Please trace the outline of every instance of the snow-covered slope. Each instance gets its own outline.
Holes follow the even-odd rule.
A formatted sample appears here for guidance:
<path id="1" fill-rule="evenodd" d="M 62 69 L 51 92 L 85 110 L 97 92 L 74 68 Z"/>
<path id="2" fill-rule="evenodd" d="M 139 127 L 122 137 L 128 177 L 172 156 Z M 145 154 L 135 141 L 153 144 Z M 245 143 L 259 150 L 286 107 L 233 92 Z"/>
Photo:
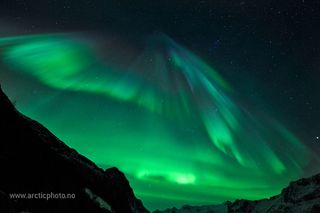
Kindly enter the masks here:
<path id="1" fill-rule="evenodd" d="M 244 200 L 237 200 L 233 202 L 228 201 L 224 203 L 219 205 L 203 206 L 185 206 L 180 209 L 173 208 L 162 211 L 156 211 L 153 213 L 260 213 L 264 212 L 273 213 L 320 213 L 320 174 L 307 178 L 300 179 L 297 181 L 291 182 L 288 187 L 284 188 L 280 194 L 271 198 L 254 201 Z"/>

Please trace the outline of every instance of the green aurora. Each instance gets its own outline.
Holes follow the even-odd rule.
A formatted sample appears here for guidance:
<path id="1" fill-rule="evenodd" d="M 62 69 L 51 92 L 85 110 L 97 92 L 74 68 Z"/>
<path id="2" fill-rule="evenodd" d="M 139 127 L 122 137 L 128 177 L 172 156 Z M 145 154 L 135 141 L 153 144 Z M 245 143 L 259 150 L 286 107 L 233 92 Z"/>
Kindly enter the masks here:
<path id="1" fill-rule="evenodd" d="M 0 39 L 0 51 L 2 64 L 5 69 L 1 70 L 1 76 L 10 79 L 19 78 L 21 84 L 14 86 L 26 97 L 16 100 L 19 110 L 42 123 L 66 143 L 102 167 L 116 166 L 126 174 L 136 194 L 149 209 L 162 208 L 187 204 L 210 204 L 238 198 L 256 199 L 276 194 L 290 181 L 300 177 L 310 157 L 309 149 L 289 130 L 275 118 L 267 114 L 258 113 L 245 107 L 237 97 L 242 96 L 212 68 L 200 58 L 165 35 L 157 35 L 148 41 L 146 48 L 133 58 L 122 64 L 114 60 L 109 59 L 105 56 L 112 54 L 112 50 L 98 51 L 96 46 L 90 44 L 90 39 L 82 39 L 78 34 L 46 34 L 28 36 L 6 37 Z M 12 89 L 11 94 L 18 96 Z"/>

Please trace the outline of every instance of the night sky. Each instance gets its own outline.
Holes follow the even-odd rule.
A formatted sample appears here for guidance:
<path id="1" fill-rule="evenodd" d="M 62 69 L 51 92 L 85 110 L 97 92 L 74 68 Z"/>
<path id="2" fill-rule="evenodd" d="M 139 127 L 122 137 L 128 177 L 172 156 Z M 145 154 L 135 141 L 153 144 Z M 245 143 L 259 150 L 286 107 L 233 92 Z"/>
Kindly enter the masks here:
<path id="1" fill-rule="evenodd" d="M 51 131 L 70 146 L 104 168 L 116 166 L 126 174 L 136 194 L 150 210 L 190 204 L 213 204 L 240 198 L 257 199 L 277 194 L 290 181 L 319 172 L 320 132 L 320 1 L 244 1 L 188 0 L 184 1 L 50 0 L 2 0 L 0 4 L 0 84 L 20 111 L 45 125 Z"/>

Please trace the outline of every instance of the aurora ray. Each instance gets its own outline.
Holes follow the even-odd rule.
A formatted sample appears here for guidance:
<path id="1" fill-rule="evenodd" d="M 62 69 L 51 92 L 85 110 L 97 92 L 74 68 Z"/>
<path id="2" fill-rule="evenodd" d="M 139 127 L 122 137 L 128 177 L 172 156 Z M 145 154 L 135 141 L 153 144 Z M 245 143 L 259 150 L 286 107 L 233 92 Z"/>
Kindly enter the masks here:
<path id="1" fill-rule="evenodd" d="M 262 115 L 245 108 L 234 96 L 241 96 L 219 73 L 194 54 L 165 35 L 153 36 L 147 44 L 147 47 L 132 60 L 128 60 L 122 64 L 116 63 L 102 55 L 94 46 L 90 39 L 82 39 L 76 34 L 47 34 L 41 35 L 0 38 L 0 46 L 2 62 L 7 68 L 1 71 L 1 76 L 23 76 L 25 81 L 32 81 L 35 88 L 46 87 L 43 95 L 32 98 L 32 106 L 25 100 L 17 105 L 21 111 L 43 123 L 65 142 L 104 168 L 113 164 L 125 172 L 137 194 L 150 209 L 186 204 L 209 204 L 239 197 L 253 199 L 276 194 L 287 182 L 300 176 L 311 155 L 307 147 L 279 121 L 267 114 Z M 112 55 L 111 50 L 106 49 L 104 54 Z M 23 90 L 23 86 L 16 86 Z"/>

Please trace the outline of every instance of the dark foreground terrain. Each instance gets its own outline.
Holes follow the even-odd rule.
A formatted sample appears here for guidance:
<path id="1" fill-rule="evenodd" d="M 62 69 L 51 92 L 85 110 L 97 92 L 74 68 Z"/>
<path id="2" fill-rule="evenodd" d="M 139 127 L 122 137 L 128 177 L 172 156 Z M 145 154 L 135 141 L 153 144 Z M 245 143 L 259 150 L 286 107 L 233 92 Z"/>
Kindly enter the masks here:
<path id="1" fill-rule="evenodd" d="M 148 212 L 140 200 L 136 198 L 124 174 L 116 168 L 111 168 L 104 171 L 96 166 L 95 164 L 66 145 L 39 123 L 19 113 L 0 88 L 0 213 L 26 212 L 35 213 L 101 213 L 114 212 L 119 213 L 142 212 L 140 213 Z M 27 194 L 29 193 L 40 194 L 53 193 L 57 194 L 62 193 L 75 195 L 75 199 L 16 199 L 10 198 L 13 193 Z"/>
<path id="2" fill-rule="evenodd" d="M 148 212 L 140 200 L 136 198 L 124 174 L 116 168 L 103 170 L 86 158 L 67 146 L 39 123 L 19 113 L 0 88 L 0 206 L 0 213 L 19 213 L 23 212 L 36 213 L 111 213 L 128 213 L 135 212 L 144 213 Z M 308 178 L 304 178 L 291 183 L 279 195 L 266 199 L 254 201 L 244 200 L 228 201 L 220 205 L 200 206 L 185 206 L 180 209 L 173 208 L 162 211 L 155 211 L 155 213 L 220 213 L 279 212 L 291 212 L 295 213 L 306 212 L 320 212 L 320 174 Z M 12 198 L 13 192 L 28 196 L 28 194 L 62 194 L 73 194 L 75 199 L 44 199 Z"/>

